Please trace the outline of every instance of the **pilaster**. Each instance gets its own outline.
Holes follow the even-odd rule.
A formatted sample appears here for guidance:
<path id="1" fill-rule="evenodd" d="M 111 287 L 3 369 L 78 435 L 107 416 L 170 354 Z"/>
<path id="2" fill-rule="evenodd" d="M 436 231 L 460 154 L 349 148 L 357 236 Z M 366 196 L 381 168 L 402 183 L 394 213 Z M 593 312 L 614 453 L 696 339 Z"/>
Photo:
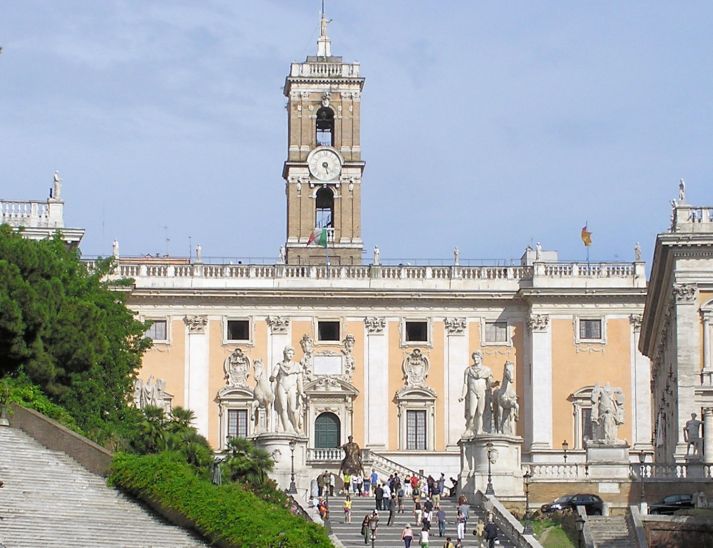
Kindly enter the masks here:
<path id="1" fill-rule="evenodd" d="M 631 329 L 631 341 L 630 348 L 632 396 L 630 400 L 630 410 L 633 445 L 634 450 L 651 450 L 652 419 L 650 383 L 651 379 L 650 362 L 639 350 L 639 339 L 641 330 L 642 316 L 638 314 L 631 314 L 629 318 Z"/>
<path id="2" fill-rule="evenodd" d="M 468 327 L 466 318 L 445 318 L 446 335 L 445 380 L 446 391 L 444 397 L 446 444 L 446 449 L 457 450 L 459 440 L 465 428 L 464 409 L 464 404 L 458 400 L 463 388 L 463 373 L 468 363 Z"/>
<path id="3" fill-rule="evenodd" d="M 184 406 L 196 413 L 195 426 L 201 435 L 208 437 L 208 430 L 210 409 L 209 388 L 209 348 L 208 333 L 209 327 L 207 315 L 190 315 L 184 317 L 184 323 L 186 327 L 186 349 Z"/>
<path id="4" fill-rule="evenodd" d="M 530 450 L 547 449 L 552 447 L 553 426 L 552 421 L 552 338 L 550 319 L 548 314 L 532 314 L 528 321 L 528 327 L 530 332 L 531 386 L 530 407 L 527 417 L 528 425 L 531 436 Z"/>
<path id="5" fill-rule="evenodd" d="M 388 382 L 388 324 L 384 317 L 366 317 L 365 322 L 365 365 L 364 369 L 366 390 L 365 395 L 366 400 L 364 406 L 366 447 L 371 448 L 386 449 L 388 442 L 388 413 L 389 405 Z"/>

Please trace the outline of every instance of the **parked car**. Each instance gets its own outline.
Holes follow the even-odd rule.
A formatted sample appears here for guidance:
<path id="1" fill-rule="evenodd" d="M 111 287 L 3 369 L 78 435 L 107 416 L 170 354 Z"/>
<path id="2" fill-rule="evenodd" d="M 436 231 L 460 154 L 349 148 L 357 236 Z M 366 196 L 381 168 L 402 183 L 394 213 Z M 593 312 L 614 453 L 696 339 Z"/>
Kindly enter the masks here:
<path id="1" fill-rule="evenodd" d="M 584 506 L 586 511 L 587 515 L 602 515 L 603 509 L 603 501 L 599 496 L 590 494 L 577 494 L 573 495 L 567 495 L 557 498 L 553 503 L 542 505 L 541 512 L 546 513 L 570 509 L 576 511 L 577 506 Z"/>
<path id="2" fill-rule="evenodd" d="M 654 504 L 649 507 L 649 514 L 671 515 L 676 511 L 683 508 L 694 508 L 693 495 L 684 494 L 682 495 L 670 495 L 665 497 L 660 503 Z"/>

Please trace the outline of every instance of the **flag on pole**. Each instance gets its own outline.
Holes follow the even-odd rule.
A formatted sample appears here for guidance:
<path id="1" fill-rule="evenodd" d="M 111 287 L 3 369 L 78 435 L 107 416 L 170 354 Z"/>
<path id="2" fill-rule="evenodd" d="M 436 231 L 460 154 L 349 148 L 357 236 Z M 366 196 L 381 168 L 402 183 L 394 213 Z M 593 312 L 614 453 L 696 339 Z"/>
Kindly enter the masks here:
<path id="1" fill-rule="evenodd" d="M 586 223 L 583 228 L 582 226 L 581 233 L 581 238 L 583 243 L 585 247 L 587 247 L 591 246 L 592 242 L 591 238 L 592 234 L 588 229 L 588 227 Z"/>
<path id="2" fill-rule="evenodd" d="M 326 248 L 328 241 L 328 228 L 315 228 L 308 238 L 307 246 L 308 246 L 314 243 L 322 247 Z"/>

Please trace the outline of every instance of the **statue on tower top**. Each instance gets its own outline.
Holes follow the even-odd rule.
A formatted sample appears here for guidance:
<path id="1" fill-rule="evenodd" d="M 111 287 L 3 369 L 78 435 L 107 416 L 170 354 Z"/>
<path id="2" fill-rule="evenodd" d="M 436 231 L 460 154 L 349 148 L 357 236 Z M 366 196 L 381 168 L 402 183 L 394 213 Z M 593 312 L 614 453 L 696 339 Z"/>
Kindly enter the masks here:
<path id="1" fill-rule="evenodd" d="M 325 15 L 324 6 L 324 1 L 322 1 L 321 17 L 320 22 L 320 36 L 318 40 L 318 48 L 317 55 L 321 57 L 331 57 L 331 43 L 327 34 L 327 29 L 328 25 L 332 20 L 327 18 Z"/>

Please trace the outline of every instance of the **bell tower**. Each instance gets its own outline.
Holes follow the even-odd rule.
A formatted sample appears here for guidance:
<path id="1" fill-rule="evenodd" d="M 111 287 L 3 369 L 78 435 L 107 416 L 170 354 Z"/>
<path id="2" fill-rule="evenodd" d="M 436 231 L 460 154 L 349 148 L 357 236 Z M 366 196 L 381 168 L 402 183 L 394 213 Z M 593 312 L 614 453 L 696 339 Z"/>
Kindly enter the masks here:
<path id="1" fill-rule="evenodd" d="M 360 99 L 364 83 L 358 63 L 344 63 L 341 57 L 331 55 L 331 42 L 327 34 L 328 20 L 322 11 L 319 38 L 317 44 L 317 55 L 307 57 L 304 63 L 292 63 L 283 89 L 287 100 L 288 124 L 288 156 L 283 169 L 283 177 L 286 183 L 287 221 L 286 260 L 288 264 L 325 264 L 328 260 L 331 265 L 360 265 L 363 247 L 361 235 L 361 185 L 364 163 L 361 159 L 360 136 Z"/>

